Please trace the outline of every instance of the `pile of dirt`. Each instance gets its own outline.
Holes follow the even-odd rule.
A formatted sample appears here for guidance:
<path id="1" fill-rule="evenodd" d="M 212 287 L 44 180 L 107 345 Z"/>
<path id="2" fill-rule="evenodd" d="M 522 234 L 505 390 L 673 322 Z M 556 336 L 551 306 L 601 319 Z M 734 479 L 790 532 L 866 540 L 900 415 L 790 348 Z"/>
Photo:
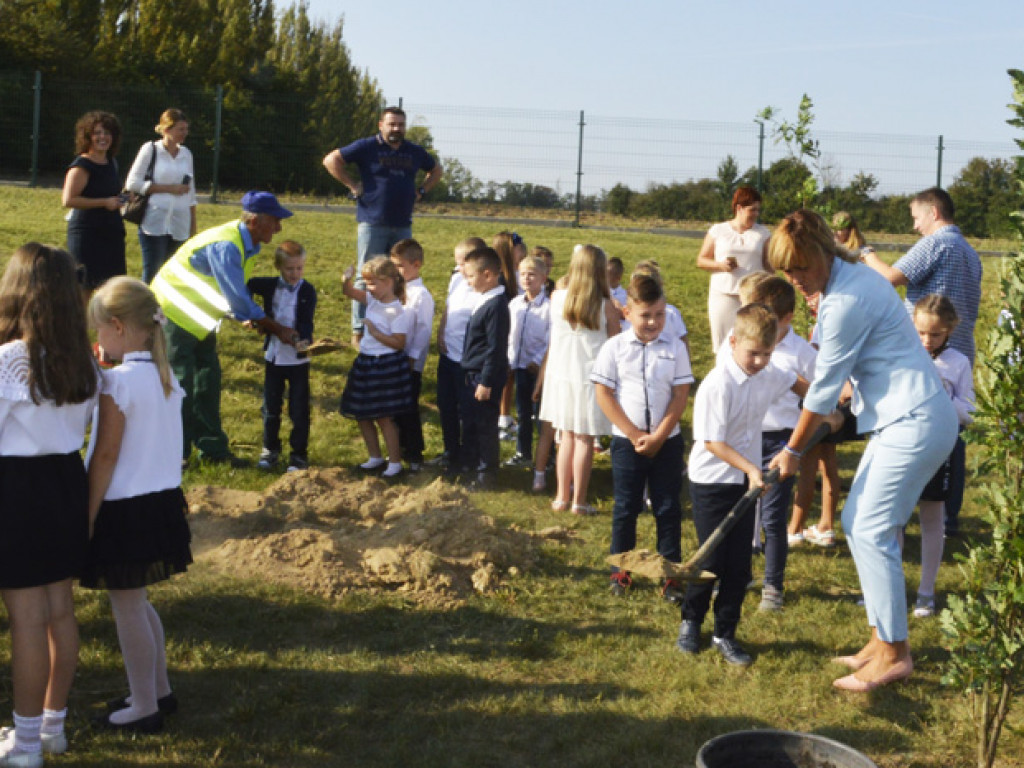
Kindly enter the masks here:
<path id="1" fill-rule="evenodd" d="M 553 528 L 534 533 L 500 526 L 472 506 L 466 491 L 438 480 L 422 488 L 387 484 L 377 478 L 355 477 L 345 469 L 318 469 L 286 474 L 261 493 L 201 485 L 187 492 L 195 557 L 225 572 L 254 574 L 326 597 L 336 597 L 352 590 L 400 591 L 428 605 L 460 602 L 474 592 L 487 593 L 499 587 L 504 577 L 522 572 L 535 565 L 538 544 L 543 540 L 564 542 L 573 536 L 566 528 Z"/>

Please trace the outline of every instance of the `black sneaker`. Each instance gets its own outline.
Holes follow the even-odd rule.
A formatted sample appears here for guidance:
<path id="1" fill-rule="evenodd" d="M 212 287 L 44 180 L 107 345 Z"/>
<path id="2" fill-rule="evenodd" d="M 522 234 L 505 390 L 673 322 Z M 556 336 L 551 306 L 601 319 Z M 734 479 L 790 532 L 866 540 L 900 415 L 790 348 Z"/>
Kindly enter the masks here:
<path id="1" fill-rule="evenodd" d="M 624 596 L 628 590 L 632 583 L 630 575 L 624 571 L 618 571 L 610 575 L 610 583 L 609 588 L 613 596 Z"/>
<path id="2" fill-rule="evenodd" d="M 700 624 L 693 620 L 683 620 L 681 623 L 676 644 L 676 648 L 680 651 L 687 654 L 698 654 L 700 646 Z"/>
<path id="3" fill-rule="evenodd" d="M 274 471 L 279 459 L 279 452 L 264 448 L 261 452 L 257 465 L 258 470 L 270 472 Z"/>
<path id="4" fill-rule="evenodd" d="M 290 457 L 287 469 L 289 473 L 308 469 L 309 465 L 308 460 L 299 456 L 293 456 Z"/>
<path id="5" fill-rule="evenodd" d="M 738 666 L 748 666 L 752 663 L 753 659 L 749 654 L 744 651 L 737 641 L 733 638 L 726 638 L 712 637 L 712 646 L 720 653 L 727 663 Z"/>

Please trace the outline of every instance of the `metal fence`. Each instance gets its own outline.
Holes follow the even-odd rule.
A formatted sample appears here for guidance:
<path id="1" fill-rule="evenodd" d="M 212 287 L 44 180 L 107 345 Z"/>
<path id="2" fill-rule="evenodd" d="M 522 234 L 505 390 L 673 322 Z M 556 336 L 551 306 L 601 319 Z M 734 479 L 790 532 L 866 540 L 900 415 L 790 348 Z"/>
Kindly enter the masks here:
<path id="1" fill-rule="evenodd" d="M 184 109 L 192 121 L 189 145 L 195 158 L 197 183 L 201 189 L 260 187 L 317 194 L 340 194 L 341 190 L 321 168 L 322 157 L 332 148 L 287 117 L 299 106 L 282 96 L 271 104 L 231 103 L 219 89 L 178 89 L 39 78 L 36 73 L 0 71 L 0 174 L 7 178 L 51 182 L 61 177 L 73 154 L 73 123 L 87 109 L 104 109 L 119 114 L 124 130 L 120 163 L 127 165 L 143 142 L 153 138 L 152 127 L 161 111 L 171 105 Z M 477 108 L 404 102 L 410 124 L 429 128 L 435 150 L 443 157 L 457 159 L 478 181 L 499 184 L 510 181 L 549 187 L 561 195 L 598 195 L 619 183 L 641 192 L 652 185 L 716 177 L 717 165 L 731 154 L 742 173 L 786 157 L 786 148 L 762 136 L 759 124 L 607 117 L 578 111 Z M 1018 152 L 1013 143 L 971 141 L 924 135 L 863 134 L 815 130 L 827 183 L 843 187 L 858 173 L 872 174 L 878 181 L 875 195 L 906 194 L 934 184 L 949 185 L 971 157 L 1010 158 Z"/>

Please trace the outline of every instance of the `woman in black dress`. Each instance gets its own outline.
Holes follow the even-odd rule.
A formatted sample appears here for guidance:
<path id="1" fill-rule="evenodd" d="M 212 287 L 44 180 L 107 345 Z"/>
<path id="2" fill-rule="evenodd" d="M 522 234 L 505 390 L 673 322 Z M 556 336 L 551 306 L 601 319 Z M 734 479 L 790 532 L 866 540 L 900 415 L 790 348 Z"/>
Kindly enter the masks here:
<path id="1" fill-rule="evenodd" d="M 121 185 L 115 155 L 120 144 L 121 128 L 115 114 L 91 110 L 76 122 L 75 137 L 77 157 L 69 167 L 63 188 L 62 205 L 72 210 L 68 217 L 67 249 L 84 270 L 84 285 L 89 292 L 112 276 L 126 274 L 125 243 L 125 229 L 121 215 Z"/>

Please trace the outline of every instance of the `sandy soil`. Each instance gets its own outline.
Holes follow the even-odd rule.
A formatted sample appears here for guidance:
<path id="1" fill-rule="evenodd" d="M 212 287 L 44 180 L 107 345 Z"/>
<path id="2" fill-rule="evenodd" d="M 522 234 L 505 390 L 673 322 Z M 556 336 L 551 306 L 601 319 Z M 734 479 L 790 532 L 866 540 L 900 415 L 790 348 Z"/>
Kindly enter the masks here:
<path id="1" fill-rule="evenodd" d="M 466 491 L 438 480 L 421 488 L 388 484 L 376 478 L 357 477 L 342 468 L 308 470 L 284 475 L 261 493 L 201 485 L 187 492 L 195 558 L 229 574 L 255 575 L 332 598 L 353 590 L 401 592 L 424 604 L 441 605 L 463 602 L 470 594 L 494 592 L 505 578 L 529 570 L 536 562 L 538 546 L 544 541 L 564 542 L 572 538 L 572 532 L 560 527 L 531 532 L 501 526 L 474 508 Z"/>

